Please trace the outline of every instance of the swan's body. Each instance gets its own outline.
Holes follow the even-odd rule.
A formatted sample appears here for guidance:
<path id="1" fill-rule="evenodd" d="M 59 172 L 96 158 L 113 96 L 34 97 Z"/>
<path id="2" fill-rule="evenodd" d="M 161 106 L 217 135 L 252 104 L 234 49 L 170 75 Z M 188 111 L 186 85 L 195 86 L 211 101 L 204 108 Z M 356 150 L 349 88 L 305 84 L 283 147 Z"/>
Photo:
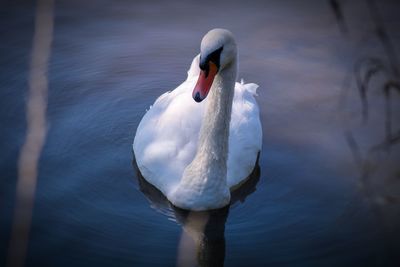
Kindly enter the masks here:
<path id="1" fill-rule="evenodd" d="M 228 204 L 230 200 L 230 190 L 246 179 L 255 166 L 257 155 L 261 148 L 262 138 L 262 133 L 258 107 L 254 97 L 258 86 L 254 84 L 235 83 L 237 67 L 236 54 L 236 46 L 230 33 L 225 30 L 216 29 L 211 31 L 203 38 L 201 50 L 202 60 L 197 55 L 191 65 L 187 80 L 174 90 L 161 95 L 147 112 L 140 123 L 134 141 L 133 147 L 138 167 L 145 179 L 156 187 L 176 206 L 187 209 L 200 210 L 219 208 Z M 224 46 L 218 57 L 217 69 L 213 69 L 216 65 L 210 65 L 216 59 L 206 57 L 221 46 Z M 206 64 L 200 60 L 205 61 L 209 60 L 210 68 L 207 75 L 198 67 Z M 202 87 L 208 87 L 205 79 L 211 79 L 209 86 L 209 96 L 201 103 L 195 103 L 202 101 L 207 95 L 208 91 L 203 95 Z M 216 76 L 211 80 L 212 75 Z"/>

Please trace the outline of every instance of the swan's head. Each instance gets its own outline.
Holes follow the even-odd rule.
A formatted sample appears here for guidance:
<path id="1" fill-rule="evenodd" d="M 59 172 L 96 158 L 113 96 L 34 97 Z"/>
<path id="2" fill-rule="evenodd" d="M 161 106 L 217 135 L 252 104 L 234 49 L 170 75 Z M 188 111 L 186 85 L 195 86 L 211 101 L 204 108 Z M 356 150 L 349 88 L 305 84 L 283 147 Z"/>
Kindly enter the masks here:
<path id="1" fill-rule="evenodd" d="M 206 98 L 216 75 L 221 71 L 232 63 L 236 58 L 237 53 L 235 40 L 231 32 L 224 29 L 213 29 L 204 36 L 201 43 L 199 69 L 200 67 L 200 75 L 192 94 L 193 98 L 196 102 L 200 102 Z"/>

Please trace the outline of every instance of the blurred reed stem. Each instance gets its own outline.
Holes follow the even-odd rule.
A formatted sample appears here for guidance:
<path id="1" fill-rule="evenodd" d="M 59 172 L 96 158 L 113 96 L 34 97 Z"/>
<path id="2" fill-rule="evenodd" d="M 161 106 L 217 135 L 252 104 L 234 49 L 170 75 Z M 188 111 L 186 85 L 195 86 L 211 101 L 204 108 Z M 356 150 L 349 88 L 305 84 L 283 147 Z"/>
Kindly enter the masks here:
<path id="1" fill-rule="evenodd" d="M 16 192 L 16 198 L 13 222 L 7 262 L 7 266 L 12 267 L 24 266 L 27 253 L 30 227 L 32 219 L 32 215 L 38 174 L 38 164 L 43 146 L 44 145 L 47 131 L 46 122 L 47 97 L 48 85 L 47 71 L 51 48 L 53 29 L 53 8 L 54 4 L 53 0 L 39 0 L 37 3 L 34 29 L 33 44 L 31 58 L 29 78 L 29 85 L 26 109 L 27 131 L 25 141 L 21 149 L 18 161 L 18 176 Z"/>

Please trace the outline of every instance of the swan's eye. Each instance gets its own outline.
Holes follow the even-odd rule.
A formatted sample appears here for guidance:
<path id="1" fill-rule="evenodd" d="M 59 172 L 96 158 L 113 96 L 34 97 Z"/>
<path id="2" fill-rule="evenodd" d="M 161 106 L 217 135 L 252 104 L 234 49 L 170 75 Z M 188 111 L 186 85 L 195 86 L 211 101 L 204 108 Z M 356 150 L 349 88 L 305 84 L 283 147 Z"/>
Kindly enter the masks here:
<path id="1" fill-rule="evenodd" d="M 223 49 L 223 47 L 220 47 L 220 48 L 216 50 L 210 54 L 209 55 L 209 61 L 212 61 L 219 69 L 220 65 L 220 56 Z"/>
<path id="2" fill-rule="evenodd" d="M 223 49 L 223 46 L 209 54 L 204 57 L 201 54 L 200 57 L 200 63 L 199 65 L 200 69 L 206 72 L 206 76 L 208 76 L 209 67 L 209 63 L 210 61 L 214 63 L 217 67 L 219 70 L 220 66 L 220 59 L 221 53 Z"/>

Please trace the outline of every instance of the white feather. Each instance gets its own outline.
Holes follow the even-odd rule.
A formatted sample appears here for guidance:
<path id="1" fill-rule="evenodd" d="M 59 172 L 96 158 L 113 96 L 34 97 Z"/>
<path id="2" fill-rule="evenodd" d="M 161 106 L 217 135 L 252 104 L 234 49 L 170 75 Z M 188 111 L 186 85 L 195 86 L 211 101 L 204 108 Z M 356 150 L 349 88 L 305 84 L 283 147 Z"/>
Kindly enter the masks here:
<path id="1" fill-rule="evenodd" d="M 198 74 L 198 56 L 194 59 L 189 71 L 187 80 L 174 90 L 160 96 L 144 116 L 138 127 L 133 146 L 137 164 L 145 179 L 155 186 L 167 196 L 178 184 L 185 168 L 193 159 L 195 155 L 203 116 L 207 99 L 200 103 L 194 101 L 191 94 L 196 82 Z M 253 171 L 258 152 L 261 150 L 262 138 L 262 131 L 259 116 L 259 109 L 254 96 L 259 85 L 252 83 L 236 83 L 232 111 L 230 126 L 227 182 L 230 189 L 242 181 Z"/>
<path id="2" fill-rule="evenodd" d="M 146 113 L 138 126 L 133 146 L 134 152 L 138 167 L 145 179 L 156 187 L 172 202 L 180 207 L 198 210 L 221 207 L 229 202 L 230 195 L 228 191 L 238 185 L 246 179 L 254 168 L 258 153 L 261 149 L 262 141 L 262 130 L 259 115 L 259 109 L 255 98 L 258 85 L 251 83 L 236 83 L 233 89 L 234 80 L 233 79 L 229 90 L 235 90 L 232 103 L 231 118 L 229 126 L 229 138 L 227 143 L 228 132 L 223 136 L 219 136 L 214 141 L 214 149 L 208 149 L 207 142 L 205 148 L 194 161 L 198 149 L 200 130 L 207 131 L 209 129 L 202 129 L 203 117 L 207 115 L 205 111 L 210 98 L 215 100 L 217 92 L 212 90 L 228 90 L 228 88 L 211 89 L 211 95 L 199 104 L 192 99 L 192 92 L 199 75 L 199 55 L 194 58 L 188 73 L 187 80 L 175 89 L 160 96 Z M 218 29 L 209 32 L 202 42 L 212 42 L 212 38 L 222 36 L 230 46 L 230 50 L 233 55 L 231 60 L 235 60 L 236 50 L 232 35 L 225 30 Z M 215 166 L 215 162 L 219 162 L 218 155 L 211 155 L 211 161 L 207 154 L 213 153 L 223 155 L 221 165 L 216 165 L 215 173 L 211 174 L 207 164 Z M 218 142 L 224 143 L 223 139 L 228 146 L 228 155 L 225 150 L 219 150 Z M 216 102 L 211 102 L 207 112 L 213 114 L 213 105 L 221 105 Z M 231 73 L 236 73 L 236 62 L 232 67 Z M 227 165 L 223 164 L 227 157 Z M 194 164 L 187 168 L 193 160 Z M 220 45 L 217 40 L 215 47 Z M 231 56 L 227 52 L 226 57 Z M 211 49 L 207 44 L 207 49 Z M 208 138 L 206 132 L 204 136 Z M 235 75 L 230 76 L 234 79 Z M 205 170 L 202 166 L 206 166 Z"/>

